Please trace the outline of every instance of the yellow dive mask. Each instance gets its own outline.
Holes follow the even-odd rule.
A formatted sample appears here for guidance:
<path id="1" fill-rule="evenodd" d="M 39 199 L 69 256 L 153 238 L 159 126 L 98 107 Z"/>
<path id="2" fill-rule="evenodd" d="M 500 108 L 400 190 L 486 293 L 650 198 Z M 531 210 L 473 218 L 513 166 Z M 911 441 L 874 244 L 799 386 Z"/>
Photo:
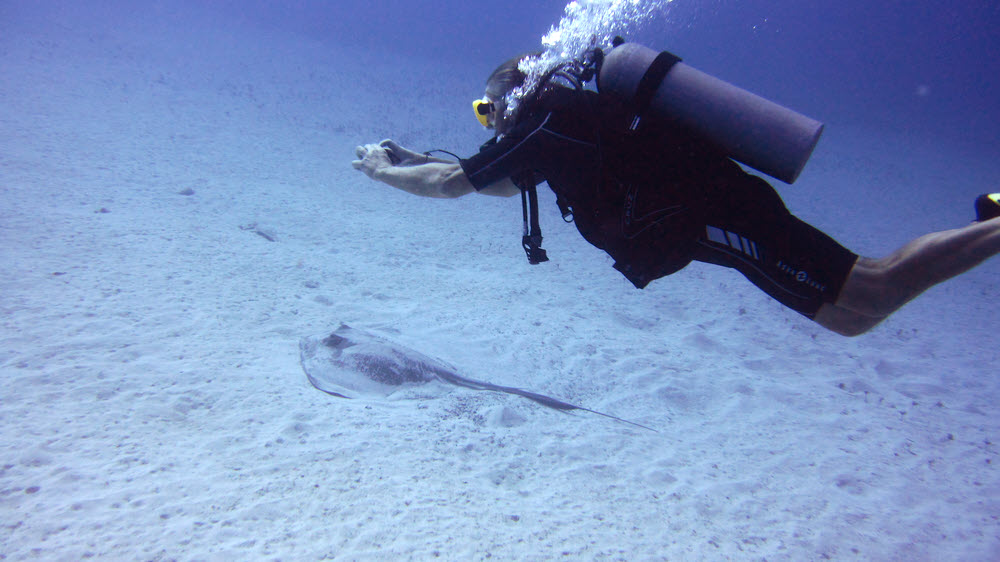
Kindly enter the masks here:
<path id="1" fill-rule="evenodd" d="M 483 99 L 478 99 L 472 102 L 473 108 L 477 119 L 481 125 L 488 128 L 490 126 L 488 118 L 495 110 L 496 108 L 495 104 L 487 98 L 481 98 Z"/>

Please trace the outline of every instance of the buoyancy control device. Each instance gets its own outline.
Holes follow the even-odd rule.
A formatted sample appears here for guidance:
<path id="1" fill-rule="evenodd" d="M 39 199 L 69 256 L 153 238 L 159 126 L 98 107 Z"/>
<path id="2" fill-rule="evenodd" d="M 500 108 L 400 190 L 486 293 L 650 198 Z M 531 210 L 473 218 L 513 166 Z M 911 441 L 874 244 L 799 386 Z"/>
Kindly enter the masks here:
<path id="1" fill-rule="evenodd" d="M 823 131 L 822 123 L 687 65 L 678 57 L 667 51 L 660 52 L 616 37 L 608 54 L 599 49 L 590 50 L 582 60 L 561 65 L 546 75 L 536 91 L 537 96 L 549 80 L 560 77 L 578 89 L 596 76 L 598 93 L 620 97 L 631 108 L 633 118 L 629 128 L 636 129 L 645 121 L 654 126 L 657 122 L 678 125 L 714 145 L 729 158 L 790 184 L 796 180 L 810 157 Z M 522 244 L 532 265 L 549 260 L 541 245 L 542 238 L 538 220 L 536 185 L 541 180 L 532 174 L 530 178 L 517 178 L 515 182 L 521 190 L 524 225 Z M 571 222 L 572 211 L 560 204 L 564 219 Z"/>

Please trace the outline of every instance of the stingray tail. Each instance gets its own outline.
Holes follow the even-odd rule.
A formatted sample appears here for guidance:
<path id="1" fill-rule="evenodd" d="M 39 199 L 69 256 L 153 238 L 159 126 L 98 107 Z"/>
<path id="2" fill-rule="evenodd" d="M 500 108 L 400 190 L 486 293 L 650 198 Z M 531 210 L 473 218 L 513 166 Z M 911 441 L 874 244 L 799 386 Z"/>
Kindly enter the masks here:
<path id="1" fill-rule="evenodd" d="M 588 412 L 602 416 L 627 424 L 655 432 L 659 432 L 650 427 L 605 413 L 569 403 L 544 395 L 512 387 L 508 387 L 485 382 L 468 379 L 456 375 L 437 372 L 438 376 L 453 384 L 477 390 L 486 390 L 507 393 L 523 397 L 550 408 L 565 412 L 579 410 Z"/>
<path id="2" fill-rule="evenodd" d="M 609 414 L 565 402 L 543 395 L 515 388 L 510 388 L 508 392 L 524 397 L 542 405 L 562 411 L 579 410 L 588 412 L 651 431 L 658 432 L 657 430 L 647 426 Z"/>

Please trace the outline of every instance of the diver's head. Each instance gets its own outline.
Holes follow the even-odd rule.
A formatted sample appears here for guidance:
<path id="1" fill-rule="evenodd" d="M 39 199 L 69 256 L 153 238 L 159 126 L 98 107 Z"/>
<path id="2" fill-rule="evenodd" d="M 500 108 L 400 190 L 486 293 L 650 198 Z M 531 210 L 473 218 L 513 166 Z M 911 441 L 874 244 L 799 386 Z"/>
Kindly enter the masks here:
<path id="1" fill-rule="evenodd" d="M 495 69 L 486 82 L 485 98 L 473 102 L 473 108 L 480 123 L 489 128 L 494 128 L 498 134 L 504 134 L 514 126 L 515 118 L 507 113 L 507 97 L 509 93 L 523 84 L 526 76 L 518 67 L 520 62 L 528 57 L 539 56 L 539 52 L 525 55 L 519 55 L 508 60 Z"/>

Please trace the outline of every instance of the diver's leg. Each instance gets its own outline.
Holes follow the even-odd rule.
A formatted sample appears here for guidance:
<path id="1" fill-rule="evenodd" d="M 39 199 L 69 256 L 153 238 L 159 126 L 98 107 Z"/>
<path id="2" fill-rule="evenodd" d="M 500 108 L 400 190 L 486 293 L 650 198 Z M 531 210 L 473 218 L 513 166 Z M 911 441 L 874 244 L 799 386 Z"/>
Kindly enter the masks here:
<path id="1" fill-rule="evenodd" d="M 827 329 L 843 336 L 852 337 L 863 334 L 870 330 L 883 321 L 886 317 L 878 316 L 868 316 L 828 303 L 822 305 L 813 318 L 816 323 Z"/>
<path id="2" fill-rule="evenodd" d="M 956 229 L 924 235 L 909 243 L 889 256 L 880 259 L 860 258 L 852 269 L 834 305 L 824 305 L 814 319 L 825 327 L 846 335 L 856 335 L 868 330 L 930 287 L 969 270 L 1000 251 L 1000 217 Z"/>

